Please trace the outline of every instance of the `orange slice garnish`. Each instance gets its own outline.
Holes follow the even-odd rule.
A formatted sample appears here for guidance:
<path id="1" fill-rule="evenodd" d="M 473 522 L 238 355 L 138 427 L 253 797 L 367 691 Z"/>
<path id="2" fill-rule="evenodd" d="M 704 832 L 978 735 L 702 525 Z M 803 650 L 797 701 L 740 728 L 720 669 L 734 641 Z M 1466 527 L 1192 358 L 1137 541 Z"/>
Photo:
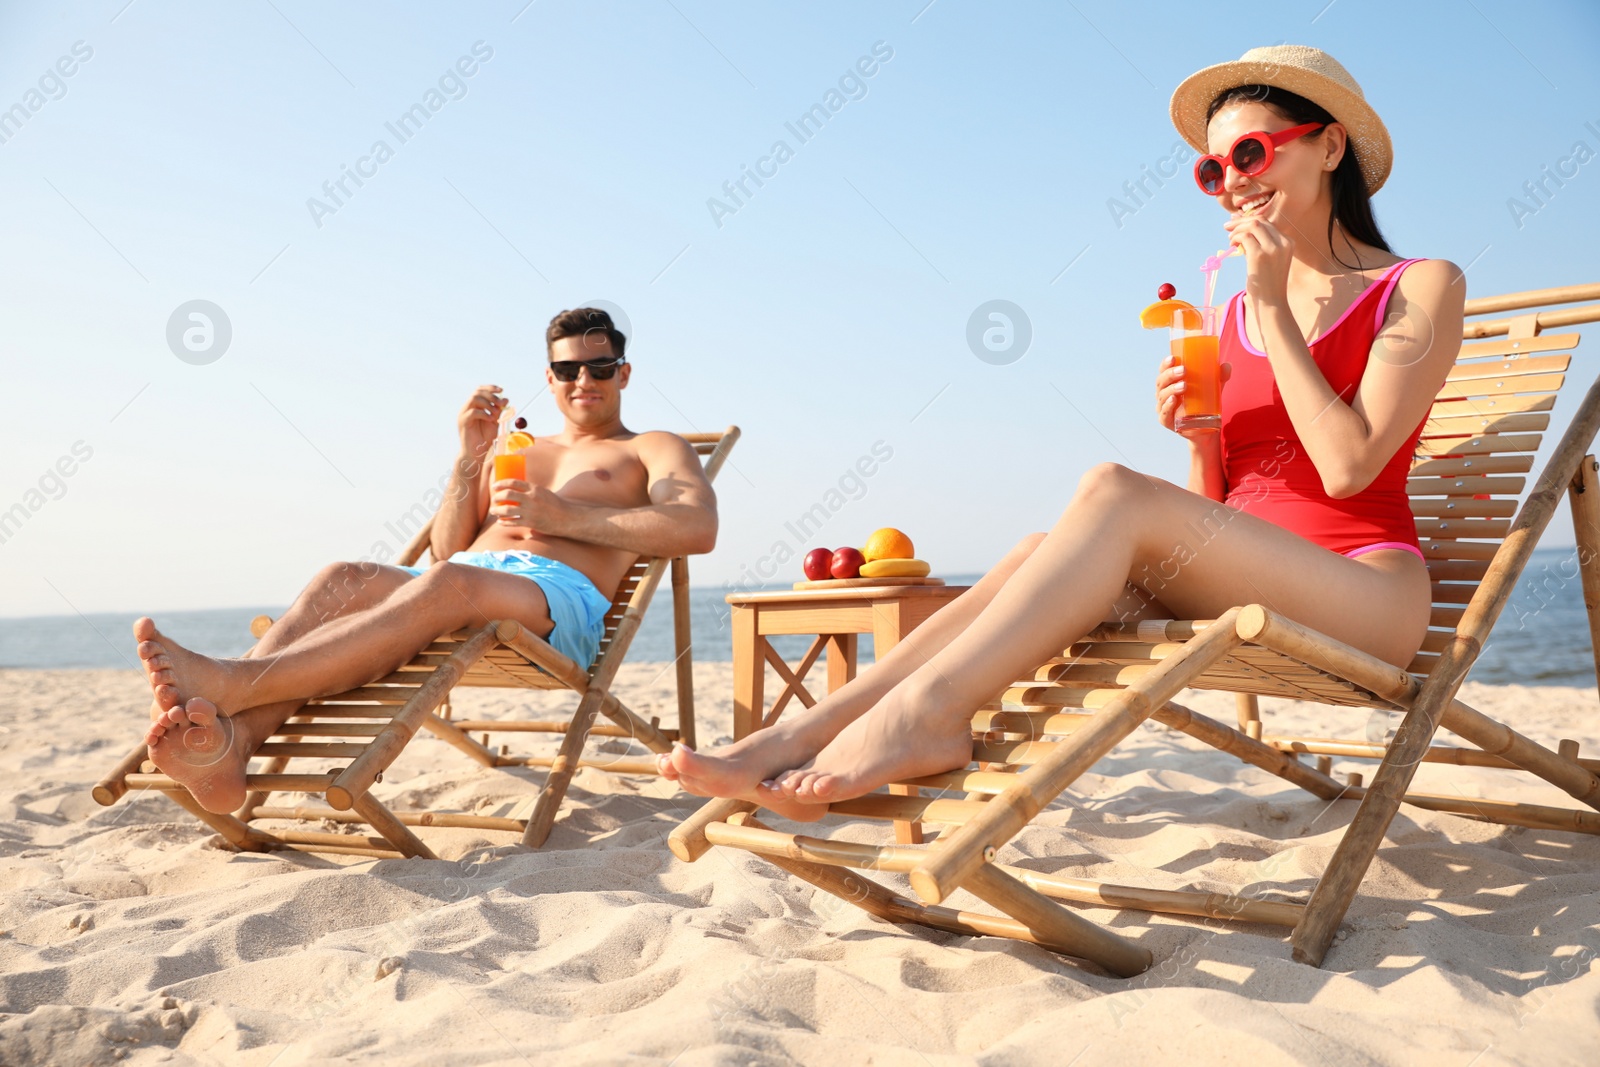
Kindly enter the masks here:
<path id="1" fill-rule="evenodd" d="M 515 451 L 534 446 L 535 440 L 532 435 L 522 431 L 516 431 L 507 436 L 507 449 Z"/>
<path id="2" fill-rule="evenodd" d="M 1139 318 L 1142 327 L 1146 329 L 1164 328 L 1172 326 L 1178 313 L 1182 311 L 1195 311 L 1194 306 L 1186 301 L 1178 299 L 1169 299 L 1158 301 L 1147 306 L 1140 312 Z"/>

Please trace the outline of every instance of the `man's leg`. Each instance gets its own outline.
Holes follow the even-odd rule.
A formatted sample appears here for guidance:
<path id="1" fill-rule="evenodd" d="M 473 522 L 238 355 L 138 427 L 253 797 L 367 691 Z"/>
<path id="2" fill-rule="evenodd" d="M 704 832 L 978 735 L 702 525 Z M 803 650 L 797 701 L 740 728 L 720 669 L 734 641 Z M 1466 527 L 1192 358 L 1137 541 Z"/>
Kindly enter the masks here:
<path id="1" fill-rule="evenodd" d="M 186 785 L 207 810 L 233 811 L 244 798 L 244 768 L 250 754 L 308 699 L 354 688 L 391 672 L 443 633 L 500 619 L 514 619 L 542 636 L 553 628 L 542 589 L 528 578 L 446 563 L 433 566 L 422 577 L 405 583 L 378 604 L 309 631 L 279 650 L 260 652 L 245 659 L 218 660 L 196 654 L 159 635 L 148 620 L 140 655 L 149 650 L 152 683 L 170 686 L 184 703 L 171 707 L 151 729 L 152 758 L 162 766 L 162 740 L 167 733 L 196 726 L 216 730 L 215 746 L 222 751 L 211 765 L 179 764 L 161 769 Z"/>
<path id="2" fill-rule="evenodd" d="M 256 657 L 281 650 L 313 630 L 355 613 L 375 606 L 414 577 L 400 568 L 360 562 L 339 562 L 325 567 L 307 584 L 287 611 L 274 622 L 264 636 L 246 653 L 244 658 Z M 155 720 L 168 708 L 180 702 L 175 688 L 152 677 L 155 672 L 164 669 L 164 661 L 152 662 L 160 650 L 146 644 L 154 630 L 140 625 L 140 619 L 133 630 L 140 644 L 139 655 L 155 697 L 150 717 Z"/>
<path id="3" fill-rule="evenodd" d="M 175 721 L 162 703 L 176 700 L 176 691 L 153 697 L 151 713 L 152 725 L 145 736 L 154 762 L 165 774 L 188 782 L 193 793 L 207 795 L 200 802 L 210 810 L 233 810 L 238 806 L 220 807 L 233 799 L 232 780 L 241 782 L 245 767 L 259 745 L 304 706 L 302 698 L 252 708 L 230 721 L 190 719 L 175 705 L 184 721 Z M 315 629 L 376 606 L 413 577 L 407 570 L 367 563 L 343 562 L 325 567 L 304 589 L 291 606 L 244 657 L 248 659 L 279 652 Z M 141 656 L 148 674 L 155 673 L 146 655 L 155 656 L 141 639 Z M 153 637 L 152 629 L 136 628 L 136 636 Z"/>

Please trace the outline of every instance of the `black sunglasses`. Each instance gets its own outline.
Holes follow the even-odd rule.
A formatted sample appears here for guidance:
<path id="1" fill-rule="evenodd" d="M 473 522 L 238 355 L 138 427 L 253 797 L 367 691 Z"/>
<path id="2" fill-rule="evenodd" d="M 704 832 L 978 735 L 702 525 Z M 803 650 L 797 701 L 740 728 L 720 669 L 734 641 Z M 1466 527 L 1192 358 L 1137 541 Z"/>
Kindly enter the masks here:
<path id="1" fill-rule="evenodd" d="M 618 368 L 625 363 L 624 357 L 610 357 L 591 361 L 551 361 L 549 365 L 556 379 L 562 382 L 573 382 L 577 380 L 582 369 L 587 368 L 592 378 L 596 380 L 610 380 L 616 375 Z"/>

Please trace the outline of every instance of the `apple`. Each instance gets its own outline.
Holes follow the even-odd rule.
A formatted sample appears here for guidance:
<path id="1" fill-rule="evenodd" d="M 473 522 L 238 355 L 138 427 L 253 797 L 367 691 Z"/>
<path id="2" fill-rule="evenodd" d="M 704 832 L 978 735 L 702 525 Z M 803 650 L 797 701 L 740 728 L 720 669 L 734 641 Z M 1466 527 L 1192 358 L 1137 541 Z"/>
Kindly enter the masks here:
<path id="1" fill-rule="evenodd" d="M 831 559 L 830 572 L 833 578 L 840 579 L 855 578 L 859 576 L 860 569 L 866 562 L 862 553 L 854 547 L 845 547 L 833 552 Z"/>
<path id="2" fill-rule="evenodd" d="M 803 562 L 803 570 L 807 579 L 815 581 L 830 579 L 833 554 L 832 550 L 820 547 L 812 550 L 805 555 Z"/>

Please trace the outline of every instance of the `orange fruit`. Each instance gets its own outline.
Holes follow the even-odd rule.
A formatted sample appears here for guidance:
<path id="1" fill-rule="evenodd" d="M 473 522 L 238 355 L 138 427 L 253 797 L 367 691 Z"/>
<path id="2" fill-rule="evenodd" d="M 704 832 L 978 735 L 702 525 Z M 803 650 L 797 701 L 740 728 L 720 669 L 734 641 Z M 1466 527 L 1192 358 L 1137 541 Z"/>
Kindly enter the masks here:
<path id="1" fill-rule="evenodd" d="M 869 562 L 881 559 L 914 559 L 915 555 L 912 540 L 900 530 L 893 528 L 882 528 L 875 531 L 867 540 L 862 549 L 863 556 Z"/>
<path id="2" fill-rule="evenodd" d="M 507 446 L 509 450 L 515 451 L 533 446 L 535 440 L 532 435 L 522 431 L 516 431 L 507 436 Z"/>
<path id="3" fill-rule="evenodd" d="M 1164 328 L 1172 326 L 1175 318 L 1181 312 L 1195 311 L 1194 306 L 1186 301 L 1176 299 L 1158 300 L 1147 306 L 1140 313 L 1140 323 L 1143 328 L 1150 329 Z"/>

